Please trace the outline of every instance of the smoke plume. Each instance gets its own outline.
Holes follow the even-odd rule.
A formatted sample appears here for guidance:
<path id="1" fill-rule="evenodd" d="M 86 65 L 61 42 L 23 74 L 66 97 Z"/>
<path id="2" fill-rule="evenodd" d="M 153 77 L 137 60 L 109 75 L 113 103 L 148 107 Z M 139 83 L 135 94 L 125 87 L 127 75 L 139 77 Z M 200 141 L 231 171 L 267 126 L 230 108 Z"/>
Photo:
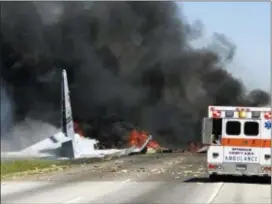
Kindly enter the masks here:
<path id="1" fill-rule="evenodd" d="M 237 105 L 260 106 L 268 103 L 268 94 L 261 90 L 255 90 L 248 94 L 242 83 L 221 67 L 226 65 L 219 64 L 220 55 L 207 48 L 195 49 L 190 46 L 191 40 L 197 38 L 202 33 L 198 28 L 188 24 L 175 2 L 34 2 L 1 2 L 1 76 L 6 83 L 1 85 L 9 97 L 1 101 L 1 107 L 8 104 L 13 113 L 12 117 L 13 125 L 24 122 L 28 118 L 58 126 L 60 121 L 60 73 L 63 68 L 67 70 L 70 87 L 73 112 L 75 120 L 79 121 L 88 136 L 97 138 L 102 141 L 110 140 L 117 144 L 120 140 L 120 136 L 125 137 L 126 131 L 135 127 L 151 131 L 159 141 L 177 146 L 189 141 L 199 139 L 201 119 L 207 114 L 207 106 L 211 104 L 218 105 Z M 21 137 L 19 133 L 12 138 Z M 1 126 L 3 120 L 1 112 Z M 11 123 L 3 125 L 8 127 Z"/>

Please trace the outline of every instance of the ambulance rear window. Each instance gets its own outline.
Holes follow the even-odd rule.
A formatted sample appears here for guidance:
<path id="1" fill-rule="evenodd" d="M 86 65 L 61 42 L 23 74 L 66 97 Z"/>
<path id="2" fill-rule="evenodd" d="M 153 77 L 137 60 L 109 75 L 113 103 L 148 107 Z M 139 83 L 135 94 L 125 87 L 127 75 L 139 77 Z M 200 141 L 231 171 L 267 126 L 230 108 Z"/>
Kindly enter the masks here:
<path id="1" fill-rule="evenodd" d="M 259 123 L 257 122 L 252 121 L 248 121 L 244 123 L 244 134 L 247 136 L 258 136 L 259 134 Z"/>
<path id="2" fill-rule="evenodd" d="M 238 121 L 228 121 L 226 124 L 226 131 L 227 135 L 240 135 L 241 133 L 241 123 Z"/>

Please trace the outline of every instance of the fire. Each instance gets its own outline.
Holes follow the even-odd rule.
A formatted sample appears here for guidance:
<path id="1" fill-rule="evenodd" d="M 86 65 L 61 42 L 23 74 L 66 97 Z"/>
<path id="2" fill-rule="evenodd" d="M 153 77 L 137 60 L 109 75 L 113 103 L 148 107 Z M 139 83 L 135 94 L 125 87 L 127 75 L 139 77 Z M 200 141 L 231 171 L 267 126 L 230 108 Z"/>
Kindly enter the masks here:
<path id="1" fill-rule="evenodd" d="M 130 146 L 134 146 L 134 145 L 139 148 L 144 144 L 148 137 L 148 133 L 147 133 L 144 131 L 139 131 L 135 129 L 131 132 L 129 139 L 129 144 Z M 151 140 L 147 145 L 147 148 L 155 149 L 159 149 L 160 147 L 160 145 L 155 140 Z"/>
<path id="2" fill-rule="evenodd" d="M 84 137 L 84 133 L 82 129 L 80 127 L 78 123 L 74 121 L 74 129 L 75 133 L 79 134 L 81 137 Z"/>
<path id="3" fill-rule="evenodd" d="M 147 140 L 149 136 L 149 134 L 145 131 L 141 131 L 134 129 L 130 132 L 130 134 L 128 140 L 128 145 L 129 147 L 136 146 L 137 148 L 141 148 L 145 143 Z M 158 142 L 154 140 L 150 140 L 146 146 L 146 150 L 152 152 L 170 152 L 177 151 L 179 150 L 174 150 L 167 148 L 161 146 Z M 198 152 L 198 150 L 203 149 L 201 144 L 197 142 L 191 142 L 188 144 L 188 148 L 187 151 L 194 153 Z M 85 137 L 84 131 L 80 128 L 80 126 L 78 122 L 74 121 L 74 127 L 75 133 L 79 134 L 81 137 Z"/>

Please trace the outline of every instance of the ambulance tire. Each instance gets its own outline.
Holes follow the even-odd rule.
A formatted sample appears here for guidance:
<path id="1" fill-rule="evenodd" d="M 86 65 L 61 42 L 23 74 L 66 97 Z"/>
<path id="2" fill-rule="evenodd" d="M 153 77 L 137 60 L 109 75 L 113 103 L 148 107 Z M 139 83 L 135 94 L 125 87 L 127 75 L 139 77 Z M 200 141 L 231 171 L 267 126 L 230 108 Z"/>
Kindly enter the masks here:
<path id="1" fill-rule="evenodd" d="M 209 180 L 212 182 L 216 182 L 221 180 L 220 177 L 220 175 L 214 174 L 210 174 L 209 176 Z"/>

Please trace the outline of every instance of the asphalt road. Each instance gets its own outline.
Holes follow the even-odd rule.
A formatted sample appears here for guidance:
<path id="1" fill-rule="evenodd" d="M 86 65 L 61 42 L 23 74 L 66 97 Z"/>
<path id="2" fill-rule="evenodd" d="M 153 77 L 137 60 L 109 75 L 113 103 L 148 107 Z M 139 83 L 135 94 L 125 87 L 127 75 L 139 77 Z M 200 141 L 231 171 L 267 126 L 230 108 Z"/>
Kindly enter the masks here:
<path id="1" fill-rule="evenodd" d="M 21 178 L 17 178 L 12 181 L 5 181 L 1 182 L 1 199 L 2 203 L 136 203 L 240 203 L 270 203 L 270 184 L 265 182 L 251 181 L 244 179 L 233 178 L 222 182 L 210 183 L 205 172 L 205 159 L 203 155 L 165 154 L 160 155 L 137 155 L 99 163 L 84 165 L 75 168 L 48 174 L 43 174 Z"/>

